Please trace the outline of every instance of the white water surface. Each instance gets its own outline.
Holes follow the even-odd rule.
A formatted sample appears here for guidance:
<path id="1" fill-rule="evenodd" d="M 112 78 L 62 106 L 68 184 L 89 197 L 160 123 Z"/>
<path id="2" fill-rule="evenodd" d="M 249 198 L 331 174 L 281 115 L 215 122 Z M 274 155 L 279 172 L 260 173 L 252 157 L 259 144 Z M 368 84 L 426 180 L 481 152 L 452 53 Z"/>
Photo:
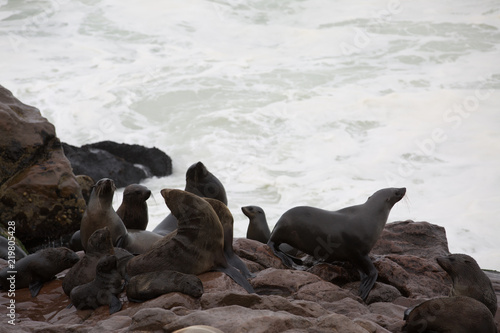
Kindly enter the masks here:
<path id="1" fill-rule="evenodd" d="M 371 1 L 273 0 L 266 1 L 238 0 L 139 1 L 125 0 L 42 0 L 22 1 L 0 0 L 0 83 L 26 104 L 35 106 L 54 124 L 61 140 L 77 146 L 103 140 L 159 147 L 173 159 L 174 175 L 144 182 L 155 194 L 148 202 L 150 211 L 150 231 L 169 212 L 159 192 L 164 187 L 184 189 L 186 169 L 199 160 L 224 183 L 235 222 L 235 236 L 245 236 L 248 221 L 240 207 L 255 204 L 265 209 L 271 229 L 281 214 L 293 206 L 306 205 L 333 210 L 364 202 L 374 191 L 386 187 L 407 187 L 407 197 L 394 207 L 388 221 L 407 220 L 426 221 L 446 227 L 450 251 L 471 254 L 483 268 L 500 270 L 500 9 L 499 1 L 416 1 L 375 0 Z M 115 195 L 115 209 L 121 202 L 122 189 Z"/>

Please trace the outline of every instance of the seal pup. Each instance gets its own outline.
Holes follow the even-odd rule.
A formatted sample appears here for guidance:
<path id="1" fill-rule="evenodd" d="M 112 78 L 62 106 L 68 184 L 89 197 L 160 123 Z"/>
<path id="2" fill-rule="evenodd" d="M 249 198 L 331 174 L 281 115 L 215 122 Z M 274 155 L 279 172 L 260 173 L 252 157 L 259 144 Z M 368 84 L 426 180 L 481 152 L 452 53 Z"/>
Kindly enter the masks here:
<path id="1" fill-rule="evenodd" d="M 96 309 L 103 305 L 109 305 L 110 315 L 121 310 L 122 304 L 116 295 L 120 294 L 124 286 L 121 275 L 117 272 L 117 258 L 113 255 L 106 255 L 100 259 L 96 267 L 95 278 L 93 281 L 76 287 L 71 291 L 70 296 L 71 302 L 78 309 Z"/>
<path id="2" fill-rule="evenodd" d="M 129 301 L 138 302 L 142 302 L 170 292 L 180 292 L 195 298 L 201 297 L 203 293 L 203 285 L 201 281 L 197 276 L 189 274 L 184 274 L 176 271 L 165 270 L 161 271 L 149 272 L 133 276 L 128 283 L 126 287 L 126 293 Z"/>
<path id="3" fill-rule="evenodd" d="M 481 269 L 475 260 L 467 254 L 451 254 L 444 257 L 440 257 L 436 259 L 438 264 L 448 273 L 452 280 L 453 284 L 450 292 L 450 296 L 467 296 L 475 299 L 483 303 L 491 312 L 495 316 L 497 309 L 497 298 L 491 281 L 485 273 Z"/>
<path id="4" fill-rule="evenodd" d="M 470 297 L 458 296 L 454 297 L 436 298 L 424 302 L 416 306 L 405 311 L 404 319 L 406 322 L 402 329 L 402 332 L 411 333 L 434 332 L 439 333 L 497 333 L 497 329 L 492 315 L 489 309 L 482 303 Z"/>
<path id="5" fill-rule="evenodd" d="M 130 277 L 147 272 L 166 270 L 172 270 L 187 274 L 198 275 L 213 270 L 224 272 L 249 292 L 254 292 L 252 287 L 239 271 L 228 264 L 224 256 L 224 239 L 223 228 L 215 211 L 207 201 L 200 197 L 185 191 L 173 189 L 163 189 L 161 193 L 168 207 L 178 221 L 178 227 L 174 236 L 168 235 L 153 245 L 150 251 L 132 258 L 127 265 L 127 272 Z"/>
<path id="6" fill-rule="evenodd" d="M 116 212 L 128 229 L 146 230 L 148 222 L 148 207 L 146 201 L 150 198 L 151 192 L 147 187 L 137 184 L 131 184 L 126 187 L 123 193 L 122 203 Z"/>
<path id="7" fill-rule="evenodd" d="M 105 228 L 98 229 L 92 234 L 87 243 L 87 250 L 84 255 L 67 273 L 62 282 L 62 287 L 65 294 L 69 296 L 74 287 L 88 283 L 94 280 L 97 266 L 99 260 L 106 255 L 114 255 L 115 253 L 111 240 L 111 235 L 108 227 L 103 227 Z"/>
<path id="8" fill-rule="evenodd" d="M 258 241 L 265 244 L 268 242 L 271 233 L 268 225 L 265 213 L 261 207 L 257 206 L 247 206 L 241 208 L 242 212 L 249 218 L 249 225 L 247 229 L 246 238 Z"/>
<path id="9" fill-rule="evenodd" d="M 232 266 L 239 270 L 245 278 L 255 277 L 255 275 L 250 272 L 244 262 L 234 253 L 233 246 L 233 231 L 234 219 L 229 209 L 225 204 L 218 200 L 209 198 L 204 198 L 212 207 L 216 213 L 223 227 L 224 233 L 224 255 L 228 263 Z"/>
<path id="10" fill-rule="evenodd" d="M 186 182 L 185 191 L 192 193 L 201 197 L 206 197 L 216 199 L 221 201 L 227 206 L 227 198 L 224 186 L 222 184 L 219 179 L 209 172 L 202 162 L 197 162 L 189 167 L 186 173 Z M 177 220 L 174 215 L 170 214 L 152 231 L 162 235 L 165 235 L 171 232 L 177 228 Z"/>
<path id="11" fill-rule="evenodd" d="M 82 218 L 80 230 L 81 241 L 83 249 L 86 250 L 88 240 L 95 231 L 107 226 L 111 234 L 111 238 L 113 246 L 118 246 L 117 241 L 127 233 L 127 229 L 118 215 L 112 207 L 112 203 L 114 192 L 116 188 L 113 180 L 104 177 L 95 184 L 90 197 L 89 202 Z"/>
<path id="12" fill-rule="evenodd" d="M 284 213 L 277 222 L 267 244 L 286 266 L 293 267 L 293 260 L 279 249 L 279 244 L 286 243 L 301 251 L 327 262 L 340 261 L 349 261 L 358 269 L 361 279 L 359 292 L 362 299 L 366 299 L 378 276 L 378 272 L 368 255 L 378 239 L 386 223 L 392 207 L 403 198 L 406 192 L 406 188 L 386 188 L 376 192 L 363 204 L 349 207 L 336 211 L 328 211 L 312 207 L 302 206 L 293 208 Z"/>
<path id="13" fill-rule="evenodd" d="M 51 248 L 42 249 L 21 259 L 15 263 L 13 267 L 8 266 L 0 271 L 0 285 L 3 290 L 7 290 L 11 289 L 11 279 L 14 275 L 15 286 L 16 290 L 28 287 L 32 297 L 37 296 L 44 283 L 54 279 L 56 274 L 71 267 L 79 261 L 79 256 L 73 251 L 65 247 Z M 15 275 L 8 273 L 12 271 L 16 271 Z"/>

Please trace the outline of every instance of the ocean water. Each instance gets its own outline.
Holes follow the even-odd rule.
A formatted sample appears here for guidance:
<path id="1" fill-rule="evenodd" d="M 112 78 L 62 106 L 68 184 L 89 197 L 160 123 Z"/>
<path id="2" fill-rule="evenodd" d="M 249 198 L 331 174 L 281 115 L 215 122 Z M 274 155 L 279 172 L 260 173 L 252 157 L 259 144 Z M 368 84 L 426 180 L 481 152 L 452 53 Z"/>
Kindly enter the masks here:
<path id="1" fill-rule="evenodd" d="M 248 220 L 239 209 L 247 205 L 258 205 L 265 209 L 271 228 L 283 212 L 299 204 L 334 210 L 364 202 L 376 190 L 387 187 L 407 187 L 407 197 L 394 207 L 388 221 L 407 220 L 428 221 L 445 227 L 451 251 L 471 254 L 483 268 L 500 270 L 500 1 L 408 1 L 386 0 L 363 1 L 291 0 L 213 0 L 161 1 L 101 0 L 52 0 L 26 1 L 0 0 L 0 83 L 26 104 L 36 106 L 55 126 L 60 139 L 76 146 L 104 140 L 159 147 L 173 158 L 173 176 L 149 179 L 143 183 L 154 192 L 149 202 L 151 231 L 169 212 L 159 192 L 162 188 L 184 188 L 186 168 L 200 160 L 224 183 L 235 222 L 235 237 L 245 236 Z M 122 188 L 115 196 L 115 209 L 121 203 Z"/>

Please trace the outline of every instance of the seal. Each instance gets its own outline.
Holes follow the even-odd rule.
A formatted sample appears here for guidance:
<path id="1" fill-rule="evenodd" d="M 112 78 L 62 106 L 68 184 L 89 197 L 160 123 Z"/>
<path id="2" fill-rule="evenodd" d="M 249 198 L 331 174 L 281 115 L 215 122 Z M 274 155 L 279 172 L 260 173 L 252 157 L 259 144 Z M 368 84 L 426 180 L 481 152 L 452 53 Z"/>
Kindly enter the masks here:
<path id="1" fill-rule="evenodd" d="M 73 234 L 67 245 L 72 250 L 76 252 L 78 251 L 82 251 L 84 250 L 81 242 L 81 237 L 80 230 L 78 230 L 73 233 Z"/>
<path id="2" fill-rule="evenodd" d="M 131 184 L 126 187 L 123 193 L 122 203 L 116 212 L 128 229 L 146 230 L 148 222 L 148 207 L 146 201 L 150 196 L 151 192 L 147 187 L 137 184 Z"/>
<path id="3" fill-rule="evenodd" d="M 366 299 L 378 276 L 377 271 L 368 255 L 378 239 L 386 223 L 392 207 L 403 198 L 406 192 L 406 188 L 386 188 L 376 192 L 363 204 L 349 207 L 336 211 L 329 211 L 307 206 L 296 207 L 289 210 L 280 217 L 274 228 L 267 244 L 286 266 L 292 267 L 293 263 L 290 257 L 280 251 L 279 244 L 286 243 L 301 251 L 327 262 L 340 261 L 349 261 L 359 270 L 361 281 L 359 292 L 362 299 Z"/>
<path id="4" fill-rule="evenodd" d="M 81 260 L 72 267 L 67 273 L 62 282 L 62 287 L 65 294 L 69 296 L 73 288 L 90 282 L 94 280 L 96 272 L 96 268 L 99 260 L 106 255 L 114 255 L 115 253 L 111 240 L 111 235 L 108 227 L 103 227 L 105 228 L 98 229 L 92 234 L 87 243 L 87 250 Z"/>
<path id="5" fill-rule="evenodd" d="M 218 200 L 209 198 L 204 198 L 212 207 L 216 213 L 223 227 L 224 235 L 224 255 L 228 263 L 232 266 L 239 270 L 245 278 L 255 277 L 255 275 L 249 272 L 248 268 L 241 259 L 234 253 L 233 246 L 233 231 L 234 219 L 229 209 L 225 204 Z"/>
<path id="6" fill-rule="evenodd" d="M 5 290 L 11 289 L 11 275 L 10 271 L 16 271 L 15 278 L 15 288 L 16 290 L 28 287 L 32 297 L 37 296 L 44 283 L 55 278 L 55 275 L 66 269 L 70 268 L 79 261 L 79 256 L 73 251 L 65 247 L 49 248 L 40 250 L 23 258 L 15 263 L 15 267 L 7 267 L 0 271 L 0 286 Z"/>
<path id="7" fill-rule="evenodd" d="M 82 246 L 84 250 L 86 250 L 88 240 L 95 231 L 107 226 L 111 234 L 111 238 L 113 246 L 118 246 L 117 241 L 123 236 L 127 234 L 127 229 L 120 218 L 112 207 L 112 203 L 114 192 L 116 188 L 112 179 L 105 178 L 98 181 L 93 188 L 88 204 L 81 221 L 80 232 Z"/>
<path id="8" fill-rule="evenodd" d="M 452 280 L 453 284 L 450 292 L 450 296 L 467 296 L 475 299 L 483 303 L 491 312 L 494 317 L 497 311 L 497 298 L 491 281 L 485 273 L 481 269 L 475 260 L 467 254 L 451 254 L 450 255 L 436 259 L 437 263 L 448 273 Z"/>
<path id="9" fill-rule="evenodd" d="M 130 277 L 148 272 L 167 270 L 172 270 L 187 274 L 198 275 L 213 270 L 224 272 L 248 291 L 253 293 L 253 288 L 238 270 L 229 265 L 224 256 L 224 239 L 223 228 L 216 213 L 208 202 L 201 197 L 185 191 L 173 189 L 163 189 L 161 193 L 168 207 L 178 221 L 178 227 L 174 236 L 168 235 L 154 244 L 150 251 L 132 258 L 127 265 L 127 272 Z"/>
<path id="10" fill-rule="evenodd" d="M 271 233 L 268 225 L 265 213 L 261 207 L 257 206 L 247 206 L 241 208 L 242 212 L 249 218 L 249 224 L 246 235 L 246 238 L 258 241 L 265 244 L 268 242 Z"/>
<path id="11" fill-rule="evenodd" d="M 436 298 L 426 301 L 413 308 L 410 308 L 405 311 L 405 318 L 406 322 L 401 332 L 411 333 L 434 332 L 459 333 L 470 333 L 474 332 L 489 333 L 497 333 L 496 326 L 492 315 L 489 309 L 482 303 L 470 297 L 459 296 L 455 297 Z"/>
<path id="12" fill-rule="evenodd" d="M 135 255 L 144 253 L 150 250 L 153 244 L 163 238 L 163 236 L 159 234 L 150 231 L 133 229 L 128 229 L 126 234 L 122 236 L 118 239 L 119 247 L 120 247 Z"/>
<path id="13" fill-rule="evenodd" d="M 201 197 L 213 198 L 221 201 L 227 205 L 227 198 L 225 189 L 219 179 L 209 172 L 202 162 L 197 162 L 189 167 L 186 173 L 186 182 L 185 191 L 192 193 Z M 152 231 L 162 235 L 165 235 L 171 232 L 177 228 L 177 219 L 171 213 Z"/>
<path id="14" fill-rule="evenodd" d="M 71 291 L 70 296 L 71 302 L 78 310 L 87 309 L 96 309 L 103 305 L 109 305 L 110 315 L 121 310 L 122 304 L 117 295 L 123 290 L 124 284 L 121 276 L 117 270 L 117 260 L 115 256 L 111 255 L 106 255 L 100 259 L 96 267 L 95 278 L 93 281 L 76 287 Z"/>
<path id="15" fill-rule="evenodd" d="M 168 270 L 149 272 L 133 276 L 128 283 L 126 289 L 126 293 L 129 301 L 138 302 L 142 302 L 170 292 L 180 292 L 195 298 L 201 297 L 203 293 L 203 285 L 201 281 L 197 276 L 189 274 L 184 274 L 179 272 Z"/>

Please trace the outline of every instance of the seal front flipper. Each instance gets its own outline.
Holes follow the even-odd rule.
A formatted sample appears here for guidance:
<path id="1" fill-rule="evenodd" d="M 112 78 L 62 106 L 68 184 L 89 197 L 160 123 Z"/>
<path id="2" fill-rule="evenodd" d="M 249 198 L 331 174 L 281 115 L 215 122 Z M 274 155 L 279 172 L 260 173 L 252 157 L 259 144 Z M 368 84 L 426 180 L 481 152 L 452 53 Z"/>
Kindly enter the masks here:
<path id="1" fill-rule="evenodd" d="M 112 314 L 121 310 L 122 306 L 122 304 L 120 300 L 116 296 L 112 294 L 111 297 L 111 301 L 109 306 L 110 314 Z"/>
<path id="2" fill-rule="evenodd" d="M 250 284 L 243 276 L 240 272 L 233 267 L 228 265 L 228 267 L 220 267 L 214 268 L 214 271 L 217 271 L 225 273 L 227 275 L 246 290 L 249 293 L 255 293 L 254 289 L 253 288 Z"/>
<path id="3" fill-rule="evenodd" d="M 30 282 L 29 287 L 30 293 L 32 297 L 36 297 L 41 289 L 43 285 L 43 282 L 39 280 L 34 281 Z"/>
<path id="4" fill-rule="evenodd" d="M 366 255 L 357 259 L 356 262 L 353 262 L 357 267 L 361 277 L 361 282 L 359 290 L 359 295 L 365 302 L 367 298 L 376 281 L 378 276 L 378 272 L 372 262 L 368 255 Z"/>
<path id="5" fill-rule="evenodd" d="M 276 256 L 281 259 L 282 263 L 289 268 L 293 268 L 294 263 L 291 257 L 290 257 L 281 251 L 279 247 L 280 244 L 278 244 L 273 241 L 269 240 L 267 244 L 271 249 Z"/>

